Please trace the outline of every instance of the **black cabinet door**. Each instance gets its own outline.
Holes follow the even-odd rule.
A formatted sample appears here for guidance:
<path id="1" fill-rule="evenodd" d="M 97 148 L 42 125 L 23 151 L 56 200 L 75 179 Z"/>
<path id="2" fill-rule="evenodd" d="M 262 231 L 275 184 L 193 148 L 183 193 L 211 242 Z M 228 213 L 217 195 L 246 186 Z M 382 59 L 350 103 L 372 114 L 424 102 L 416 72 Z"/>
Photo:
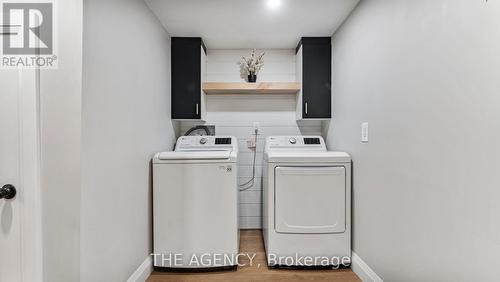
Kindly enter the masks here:
<path id="1" fill-rule="evenodd" d="M 302 116 L 306 119 L 312 118 L 327 119 L 331 118 L 331 64 L 332 58 L 331 41 L 331 37 L 321 37 L 317 38 L 302 38 L 303 75 L 302 80 L 302 94 L 303 98 L 302 105 Z"/>
<path id="2" fill-rule="evenodd" d="M 201 85 L 201 38 L 187 38 L 173 37 L 171 43 L 171 115 L 172 119 L 200 119 Z"/>

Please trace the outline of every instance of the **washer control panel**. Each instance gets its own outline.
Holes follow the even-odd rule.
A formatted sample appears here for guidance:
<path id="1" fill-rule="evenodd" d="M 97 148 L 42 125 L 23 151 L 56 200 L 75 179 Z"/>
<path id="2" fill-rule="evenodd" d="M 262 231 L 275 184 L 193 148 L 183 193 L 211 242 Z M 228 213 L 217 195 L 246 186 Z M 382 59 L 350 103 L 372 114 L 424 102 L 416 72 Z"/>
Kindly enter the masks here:
<path id="1" fill-rule="evenodd" d="M 175 151 L 196 150 L 224 150 L 233 149 L 237 146 L 237 142 L 235 137 L 227 136 L 180 136 L 177 141 Z"/>
<path id="2" fill-rule="evenodd" d="M 304 140 L 304 144 L 311 145 L 320 145 L 321 143 L 321 142 L 320 138 L 306 138 L 305 136 Z"/>

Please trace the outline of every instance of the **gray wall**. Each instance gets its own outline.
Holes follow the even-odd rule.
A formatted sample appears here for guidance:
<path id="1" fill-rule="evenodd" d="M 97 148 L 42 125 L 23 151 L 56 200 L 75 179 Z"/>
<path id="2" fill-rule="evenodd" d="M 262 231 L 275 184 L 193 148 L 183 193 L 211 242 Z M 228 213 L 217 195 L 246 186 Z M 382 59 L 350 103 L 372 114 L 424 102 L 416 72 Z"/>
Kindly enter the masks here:
<path id="1" fill-rule="evenodd" d="M 170 38 L 142 0 L 113 1 L 87 0 L 84 2 L 83 83 L 82 152 L 81 247 L 81 281 L 125 281 L 150 254 L 152 245 L 151 214 L 150 159 L 155 152 L 172 149 L 175 134 L 170 118 Z"/>
<path id="2" fill-rule="evenodd" d="M 500 147 L 500 1 L 443 0 L 405 1 L 367 0 L 362 2 L 333 38 L 334 65 L 333 69 L 334 117 L 328 132 L 328 143 L 331 149 L 344 150 L 352 154 L 354 166 L 354 237 L 353 250 L 386 281 L 492 281 L 500 279 L 500 206 L 499 171 Z M 370 122 L 370 144 L 360 144 L 360 122 Z"/>
<path id="3" fill-rule="evenodd" d="M 41 172 L 40 170 L 42 193 L 43 271 L 44 281 L 57 282 L 78 281 L 79 277 L 80 189 L 81 110 L 82 86 L 82 0 L 66 0 L 57 2 L 55 13 L 60 24 L 56 25 L 57 31 L 57 41 L 58 69 L 41 70 L 40 77 Z"/>

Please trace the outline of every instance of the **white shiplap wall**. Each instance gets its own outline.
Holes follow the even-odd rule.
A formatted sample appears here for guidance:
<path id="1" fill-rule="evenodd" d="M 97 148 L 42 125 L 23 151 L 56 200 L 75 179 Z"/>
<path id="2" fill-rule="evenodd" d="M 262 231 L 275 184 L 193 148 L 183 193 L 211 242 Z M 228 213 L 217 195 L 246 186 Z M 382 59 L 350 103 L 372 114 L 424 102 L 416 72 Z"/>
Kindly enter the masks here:
<path id="1" fill-rule="evenodd" d="M 206 124 L 216 125 L 216 135 L 230 135 L 238 137 L 239 153 L 239 182 L 243 183 L 249 180 L 252 174 L 253 150 L 247 148 L 246 140 L 253 138 L 254 123 L 259 122 L 259 131 L 256 162 L 257 166 L 256 173 L 257 178 L 253 187 L 240 193 L 240 228 L 245 229 L 261 228 L 262 165 L 265 137 L 272 135 L 322 135 L 321 122 L 313 121 L 297 123 L 295 116 L 296 99 L 294 95 L 207 95 L 207 107 Z M 240 74 L 238 62 L 241 56 L 250 54 L 250 50 L 239 50 L 208 50 L 206 69 L 206 81 L 215 82 L 239 82 L 243 81 Z M 265 65 L 258 77 L 258 81 L 277 82 L 286 82 L 295 81 L 295 49 L 274 49 L 272 50 L 260 50 L 266 52 L 265 59 Z M 192 126 L 200 122 L 194 122 L 182 121 L 180 125 L 180 132 L 184 133 Z"/>

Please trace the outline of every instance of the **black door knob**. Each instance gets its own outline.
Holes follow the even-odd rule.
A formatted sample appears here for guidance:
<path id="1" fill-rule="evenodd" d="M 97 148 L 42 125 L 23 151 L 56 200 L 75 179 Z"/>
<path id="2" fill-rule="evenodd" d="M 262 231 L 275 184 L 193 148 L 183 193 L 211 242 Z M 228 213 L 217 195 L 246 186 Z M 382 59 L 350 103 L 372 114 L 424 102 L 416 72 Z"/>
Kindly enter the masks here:
<path id="1" fill-rule="evenodd" d="M 14 186 L 10 184 L 7 184 L 0 188 L 0 199 L 4 198 L 5 199 L 10 199 L 14 198 L 16 194 L 16 190 Z"/>

